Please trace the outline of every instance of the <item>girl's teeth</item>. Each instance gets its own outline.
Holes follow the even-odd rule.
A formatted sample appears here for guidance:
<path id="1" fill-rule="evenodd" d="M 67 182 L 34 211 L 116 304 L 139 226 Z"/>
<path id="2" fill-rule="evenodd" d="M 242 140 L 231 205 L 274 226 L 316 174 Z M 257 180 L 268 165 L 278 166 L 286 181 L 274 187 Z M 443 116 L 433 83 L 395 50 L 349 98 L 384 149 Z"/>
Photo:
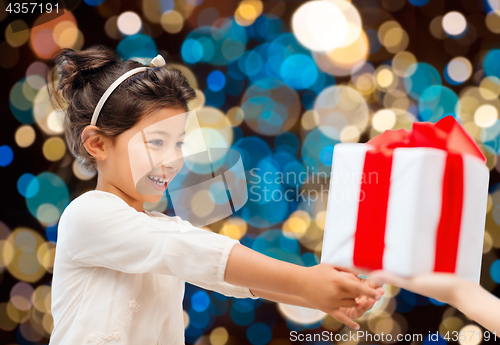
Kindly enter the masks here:
<path id="1" fill-rule="evenodd" d="M 169 178 L 165 180 L 162 179 L 157 177 L 149 176 L 148 174 L 148 178 L 149 178 L 155 183 L 159 185 L 164 185 L 164 184 L 169 182 L 170 178 Z"/>

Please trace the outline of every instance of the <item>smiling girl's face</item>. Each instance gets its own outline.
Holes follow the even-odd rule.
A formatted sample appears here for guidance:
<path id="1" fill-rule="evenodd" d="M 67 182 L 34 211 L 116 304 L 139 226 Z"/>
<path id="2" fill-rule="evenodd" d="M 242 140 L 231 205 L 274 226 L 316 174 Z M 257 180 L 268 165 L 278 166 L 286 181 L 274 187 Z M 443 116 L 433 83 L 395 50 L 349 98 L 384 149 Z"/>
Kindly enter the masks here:
<path id="1" fill-rule="evenodd" d="M 187 113 L 184 113 L 172 115 L 163 113 L 163 117 L 154 117 L 158 120 L 152 124 L 148 121 L 139 127 L 137 132 L 130 140 L 128 144 L 129 161 L 134 185 L 139 193 L 146 195 L 157 196 L 161 196 L 167 187 L 169 182 L 173 179 L 183 164 L 182 146 L 184 142 Z"/>
<path id="2" fill-rule="evenodd" d="M 88 151 L 98 158 L 98 182 L 95 190 L 101 190 L 116 194 L 126 201 L 130 205 L 142 213 L 144 202 L 157 203 L 169 184 L 184 164 L 182 148 L 185 135 L 186 116 L 186 110 L 182 108 L 165 108 L 146 115 L 130 129 L 115 137 L 114 143 L 108 138 L 96 135 L 88 139 L 85 144 Z"/>

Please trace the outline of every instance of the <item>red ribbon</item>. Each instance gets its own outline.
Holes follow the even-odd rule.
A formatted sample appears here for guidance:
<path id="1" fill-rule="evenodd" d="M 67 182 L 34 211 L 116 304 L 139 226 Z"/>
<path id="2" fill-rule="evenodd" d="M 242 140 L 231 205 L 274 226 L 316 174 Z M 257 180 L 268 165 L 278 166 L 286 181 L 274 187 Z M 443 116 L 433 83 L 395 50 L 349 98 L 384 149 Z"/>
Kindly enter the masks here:
<path id="1" fill-rule="evenodd" d="M 443 180 L 442 199 L 442 206 L 436 241 L 436 254 L 434 272 L 454 272 L 456 263 L 463 201 L 463 167 L 462 154 L 467 153 L 477 157 L 486 163 L 486 159 L 473 139 L 452 116 L 446 116 L 436 123 L 424 122 L 413 123 L 411 132 L 404 129 L 394 130 L 388 130 L 367 142 L 375 148 L 366 152 L 359 197 L 359 204 L 354 246 L 353 262 L 355 266 L 371 269 L 383 269 L 384 242 L 393 150 L 398 147 L 428 147 L 437 148 L 448 152 Z M 375 171 L 378 181 L 372 181 L 371 176 Z"/>

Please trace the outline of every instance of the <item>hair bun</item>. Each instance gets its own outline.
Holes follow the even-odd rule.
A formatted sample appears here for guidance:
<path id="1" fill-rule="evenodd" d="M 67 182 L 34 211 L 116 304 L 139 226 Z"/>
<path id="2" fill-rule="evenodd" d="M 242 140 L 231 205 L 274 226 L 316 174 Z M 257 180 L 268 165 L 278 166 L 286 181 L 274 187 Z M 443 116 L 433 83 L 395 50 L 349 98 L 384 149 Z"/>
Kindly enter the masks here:
<path id="1" fill-rule="evenodd" d="M 120 60 L 115 51 L 103 45 L 95 45 L 79 52 L 69 48 L 60 49 L 51 61 L 51 67 L 56 67 L 57 72 L 60 76 L 59 82 L 57 88 L 62 91 L 63 96 L 67 100 L 72 96 L 77 89 L 81 88 L 92 81 L 99 73 L 104 68 L 114 64 Z"/>

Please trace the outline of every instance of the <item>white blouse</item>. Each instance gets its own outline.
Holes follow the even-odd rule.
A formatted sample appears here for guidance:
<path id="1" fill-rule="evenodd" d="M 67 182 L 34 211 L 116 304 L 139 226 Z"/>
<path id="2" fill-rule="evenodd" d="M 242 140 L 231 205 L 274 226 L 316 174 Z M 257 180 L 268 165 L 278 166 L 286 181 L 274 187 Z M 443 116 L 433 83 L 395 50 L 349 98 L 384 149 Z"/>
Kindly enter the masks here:
<path id="1" fill-rule="evenodd" d="M 257 299 L 248 288 L 229 284 L 223 280 L 230 251 L 239 241 L 220 234 L 194 227 L 189 222 L 154 211 L 145 213 L 139 212 L 118 196 L 108 192 L 93 190 L 84 193 L 72 201 L 66 208 L 60 218 L 52 283 L 52 311 L 54 326 L 49 345 L 101 345 L 109 343 L 115 345 L 185 345 L 184 330 L 183 302 L 185 282 L 232 297 Z"/>

